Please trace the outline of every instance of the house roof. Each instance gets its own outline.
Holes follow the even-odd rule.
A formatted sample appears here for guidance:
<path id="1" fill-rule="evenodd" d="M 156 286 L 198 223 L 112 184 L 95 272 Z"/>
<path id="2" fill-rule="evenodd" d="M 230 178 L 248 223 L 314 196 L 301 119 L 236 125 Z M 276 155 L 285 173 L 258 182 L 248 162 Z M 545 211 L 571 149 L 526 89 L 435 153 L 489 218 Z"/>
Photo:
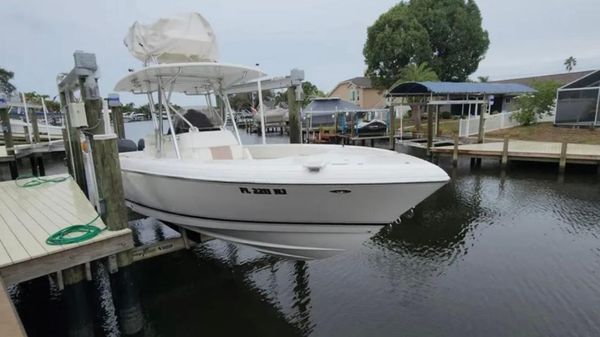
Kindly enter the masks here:
<path id="1" fill-rule="evenodd" d="M 527 77 L 512 79 L 508 79 L 496 81 L 491 81 L 488 83 L 516 83 L 523 84 L 528 86 L 532 86 L 534 82 L 539 81 L 554 81 L 558 83 L 562 86 L 575 81 L 590 74 L 594 72 L 593 70 L 589 70 L 585 71 L 571 72 L 566 73 L 554 74 L 537 76 Z"/>
<path id="2" fill-rule="evenodd" d="M 346 82 L 351 83 L 361 88 L 372 88 L 372 84 L 371 80 L 367 77 L 361 77 L 363 76 L 359 77 L 355 77 L 351 79 L 344 81 L 341 83 Z"/>
<path id="3" fill-rule="evenodd" d="M 337 97 L 330 97 L 328 98 L 316 98 L 303 109 L 303 113 L 310 113 L 314 111 L 315 115 L 322 114 L 330 114 L 336 111 L 360 111 L 365 110 L 350 102 L 341 99 Z"/>
<path id="4" fill-rule="evenodd" d="M 372 83 L 370 79 L 366 77 L 355 77 L 350 79 L 339 82 L 330 93 L 330 94 L 334 92 L 339 87 L 344 84 L 352 84 L 360 88 L 369 89 L 373 88 Z"/>
<path id="5" fill-rule="evenodd" d="M 535 90 L 525 85 L 516 83 L 486 83 L 464 82 L 410 82 L 402 83 L 396 86 L 390 91 L 390 95 L 395 96 L 419 95 L 432 93 L 437 94 L 487 94 L 491 95 L 496 94 L 513 94 L 515 95 L 535 92 Z"/>
<path id="6" fill-rule="evenodd" d="M 598 71 L 593 71 L 586 75 L 566 84 L 561 87 L 561 89 L 585 88 L 596 87 L 600 87 L 600 70 L 596 70 Z"/>

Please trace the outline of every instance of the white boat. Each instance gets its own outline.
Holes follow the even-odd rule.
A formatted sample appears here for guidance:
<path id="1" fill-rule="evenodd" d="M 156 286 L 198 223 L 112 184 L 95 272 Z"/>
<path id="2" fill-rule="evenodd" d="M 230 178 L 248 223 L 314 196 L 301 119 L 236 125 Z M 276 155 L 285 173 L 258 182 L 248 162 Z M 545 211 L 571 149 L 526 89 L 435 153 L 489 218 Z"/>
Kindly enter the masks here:
<path id="1" fill-rule="evenodd" d="M 264 113 L 263 113 L 266 124 L 275 124 L 279 125 L 282 123 L 287 123 L 289 120 L 289 114 L 288 109 L 284 109 L 280 107 L 276 107 L 271 109 L 265 109 Z M 259 114 L 255 114 L 253 118 L 255 123 L 257 123 L 260 125 L 261 120 Z"/>
<path id="2" fill-rule="evenodd" d="M 202 131 L 190 125 L 189 130 L 175 135 L 162 129 L 162 123 L 155 123 L 156 135 L 145 138 L 145 150 L 119 154 L 126 202 L 135 212 L 173 223 L 212 237 L 250 246 L 266 253 L 296 259 L 315 259 L 328 257 L 356 247 L 447 183 L 449 176 L 436 165 L 411 156 L 387 150 L 337 145 L 291 144 L 269 145 L 243 145 L 234 122 L 233 133 L 224 127 L 226 121 L 209 131 Z M 157 97 L 162 111 L 152 111 L 155 120 L 165 111 L 173 131 L 173 113 L 185 122 L 185 118 L 169 104 L 171 92 L 205 94 L 211 110 L 209 94 L 220 96 L 231 119 L 234 113 L 224 92 L 230 86 L 264 77 L 258 69 L 212 62 L 189 62 L 152 65 L 129 74 L 117 83 L 115 90 L 149 95 L 151 106 Z"/>

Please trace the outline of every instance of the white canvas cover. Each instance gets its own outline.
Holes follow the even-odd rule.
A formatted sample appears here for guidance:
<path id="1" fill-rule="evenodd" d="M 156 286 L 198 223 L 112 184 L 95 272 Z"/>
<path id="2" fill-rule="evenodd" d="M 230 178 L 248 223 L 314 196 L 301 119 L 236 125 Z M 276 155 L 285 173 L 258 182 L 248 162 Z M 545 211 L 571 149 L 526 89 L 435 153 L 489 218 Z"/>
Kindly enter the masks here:
<path id="1" fill-rule="evenodd" d="M 204 62 L 216 62 L 219 56 L 217 44 L 215 35 L 208 21 L 198 13 L 188 13 L 172 18 L 162 18 L 148 26 L 136 21 L 130 28 L 124 42 L 132 55 L 147 64 L 156 62 L 161 63 Z"/>

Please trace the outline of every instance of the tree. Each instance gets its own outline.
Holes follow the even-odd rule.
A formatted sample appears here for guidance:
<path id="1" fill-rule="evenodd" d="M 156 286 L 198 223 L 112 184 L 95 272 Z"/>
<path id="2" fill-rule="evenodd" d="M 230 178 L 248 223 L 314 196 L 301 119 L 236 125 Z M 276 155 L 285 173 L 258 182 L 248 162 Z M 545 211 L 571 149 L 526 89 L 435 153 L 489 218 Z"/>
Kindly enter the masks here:
<path id="1" fill-rule="evenodd" d="M 374 86 L 381 89 L 387 89 L 399 79 L 400 70 L 410 63 L 419 64 L 431 60 L 431 53 L 429 37 L 427 32 L 411 13 L 407 4 L 401 2 L 379 17 L 379 19 L 367 30 L 367 39 L 363 51 L 367 67 L 366 74 L 371 80 Z"/>
<path id="2" fill-rule="evenodd" d="M 306 81 L 302 83 L 302 90 L 303 88 L 304 97 L 302 103 L 302 107 L 306 107 L 314 98 L 320 97 L 324 97 L 326 96 L 324 92 L 320 90 L 319 90 L 317 86 L 308 81 Z M 286 102 L 287 100 L 287 91 L 286 93 Z"/>
<path id="3" fill-rule="evenodd" d="M 417 64 L 411 63 L 400 70 L 400 78 L 392 87 L 405 82 L 439 81 L 436 73 L 430 68 L 428 64 L 424 62 L 425 63 Z M 421 106 L 424 102 L 422 97 L 410 97 L 408 102 L 411 108 L 412 117 L 415 124 L 415 129 L 419 131 L 421 127 Z"/>
<path id="4" fill-rule="evenodd" d="M 314 98 L 320 97 L 324 97 L 327 95 L 323 91 L 319 90 L 317 86 L 308 81 L 302 82 L 302 87 L 304 95 L 302 102 L 302 107 L 306 107 Z M 279 92 L 275 95 L 273 99 L 274 99 L 275 105 L 281 105 L 287 107 L 288 102 L 287 89 Z"/>
<path id="5" fill-rule="evenodd" d="M 49 95 L 44 94 L 40 94 L 35 91 L 31 92 L 28 92 L 24 93 L 26 100 L 29 102 L 40 105 L 42 104 L 42 100 L 43 98 L 47 109 L 52 112 L 56 112 L 60 111 L 60 104 L 57 102 L 51 99 Z"/>
<path id="6" fill-rule="evenodd" d="M 10 83 L 10 80 L 12 80 L 14 76 L 14 73 L 10 71 L 3 69 L 5 68 L 0 67 L 0 92 L 7 94 L 10 94 L 16 89 L 14 85 Z"/>
<path id="7" fill-rule="evenodd" d="M 127 114 L 134 112 L 136 110 L 135 105 L 133 102 L 129 102 L 131 103 L 123 104 L 121 107 L 121 109 L 122 113 Z"/>
<path id="8" fill-rule="evenodd" d="M 489 76 L 478 76 L 477 78 L 480 83 L 485 83 L 489 82 Z"/>
<path id="9" fill-rule="evenodd" d="M 572 56 L 571 56 L 565 60 L 564 63 L 565 67 L 568 72 L 571 72 L 573 69 L 577 64 L 577 60 Z"/>
<path id="10" fill-rule="evenodd" d="M 465 81 L 477 68 L 489 46 L 488 33 L 481 26 L 482 21 L 480 12 L 474 0 L 411 0 L 407 3 L 400 3 L 382 15 L 378 19 L 368 30 L 367 39 L 363 51 L 367 68 L 366 74 L 378 88 L 386 88 L 400 77 L 399 70 L 408 64 L 428 62 L 442 81 Z"/>
<path id="11" fill-rule="evenodd" d="M 512 115 L 512 118 L 516 119 L 520 124 L 527 126 L 536 123 L 538 117 L 550 113 L 555 104 L 556 92 L 560 85 L 558 82 L 552 81 L 537 81 L 532 84 L 532 87 L 537 91 L 532 94 L 528 94 L 522 95 L 516 98 L 516 105 L 519 110 Z"/>

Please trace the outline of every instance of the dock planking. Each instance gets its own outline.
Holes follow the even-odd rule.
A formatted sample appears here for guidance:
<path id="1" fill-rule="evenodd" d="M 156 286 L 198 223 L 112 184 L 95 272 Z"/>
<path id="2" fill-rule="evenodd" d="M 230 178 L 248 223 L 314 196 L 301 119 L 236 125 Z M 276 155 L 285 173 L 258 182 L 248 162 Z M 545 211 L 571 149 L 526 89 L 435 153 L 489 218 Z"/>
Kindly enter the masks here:
<path id="1" fill-rule="evenodd" d="M 511 160 L 540 161 L 559 162 L 561 157 L 562 144 L 557 142 L 546 142 L 526 141 L 512 140 L 508 143 L 508 147 L 505 155 Z M 582 144 L 567 144 L 565 155 L 565 160 L 570 163 L 589 164 L 595 165 L 600 163 L 600 145 Z M 488 143 L 459 145 L 457 150 L 459 155 L 475 157 L 493 157 L 502 158 L 504 150 L 504 142 L 490 142 Z M 430 149 L 433 153 L 450 154 L 454 153 L 454 146 L 443 146 Z"/>
<path id="2" fill-rule="evenodd" d="M 106 230 L 90 240 L 74 244 L 56 246 L 48 245 L 44 242 L 52 233 L 74 224 L 85 224 L 97 216 L 96 212 L 72 178 L 60 183 L 50 183 L 28 188 L 19 187 L 14 181 L 0 182 L 0 275 L 9 285 L 66 269 L 76 265 L 82 264 L 132 248 L 133 244 L 130 229 L 115 231 Z M 106 225 L 98 218 L 93 225 L 103 229 Z M 27 182 L 23 179 L 19 184 Z"/>

